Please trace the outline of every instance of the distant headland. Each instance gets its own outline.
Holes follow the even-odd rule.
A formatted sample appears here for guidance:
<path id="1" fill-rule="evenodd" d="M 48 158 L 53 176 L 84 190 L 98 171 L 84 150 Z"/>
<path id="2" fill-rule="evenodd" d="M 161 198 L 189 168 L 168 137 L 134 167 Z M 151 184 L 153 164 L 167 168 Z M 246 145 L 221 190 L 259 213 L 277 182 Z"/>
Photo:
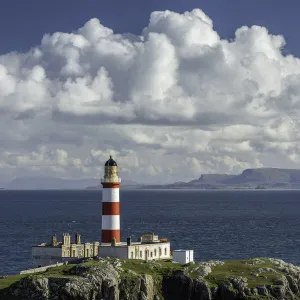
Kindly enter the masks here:
<path id="1" fill-rule="evenodd" d="M 185 182 L 184 181 L 167 184 L 153 184 L 149 185 L 130 180 L 124 180 L 122 183 L 122 189 L 202 189 L 206 190 L 225 189 L 231 190 L 250 189 L 300 189 L 300 169 L 263 168 L 251 168 L 245 170 L 239 174 L 234 175 L 224 174 L 203 174 L 197 179 Z M 1 184 L 2 189 L 9 190 L 92 190 L 103 189 L 100 183 L 100 179 L 95 178 L 77 179 L 64 179 L 53 177 L 39 176 L 41 177 L 23 177 L 17 178 L 9 182 Z"/>
<path id="2" fill-rule="evenodd" d="M 298 169 L 263 168 L 257 168 L 255 169 L 246 169 L 241 173 L 236 175 L 220 174 L 203 174 L 197 179 L 187 182 L 178 182 L 163 185 L 159 184 L 153 185 L 131 184 L 126 188 L 143 189 L 215 189 L 226 189 L 230 190 L 235 189 L 300 189 L 300 170 Z"/>
<path id="3" fill-rule="evenodd" d="M 141 188 L 170 189 L 300 189 L 300 170 L 298 169 L 263 168 L 257 168 L 255 169 L 246 169 L 241 173 L 236 175 L 220 174 L 203 174 L 197 179 L 187 182 L 177 182 L 172 184 L 162 185 L 152 185 L 144 186 Z"/>

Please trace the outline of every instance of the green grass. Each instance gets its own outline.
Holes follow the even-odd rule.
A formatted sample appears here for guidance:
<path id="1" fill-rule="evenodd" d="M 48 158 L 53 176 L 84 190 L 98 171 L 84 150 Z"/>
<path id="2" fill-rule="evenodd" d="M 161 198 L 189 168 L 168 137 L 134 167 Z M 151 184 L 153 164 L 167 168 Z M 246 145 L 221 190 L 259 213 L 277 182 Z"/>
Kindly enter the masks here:
<path id="1" fill-rule="evenodd" d="M 7 300 L 18 300 L 18 298 L 17 297 L 9 296 L 5 295 L 9 287 L 14 283 L 20 280 L 21 278 L 27 276 L 25 275 L 11 275 L 13 276 L 9 276 L 6 278 L 1 278 L 0 281 L 0 300 L 4 299 Z"/>
<path id="2" fill-rule="evenodd" d="M 248 287 L 251 288 L 255 287 L 259 285 L 263 285 L 272 284 L 276 279 L 280 279 L 281 275 L 271 272 L 265 272 L 259 273 L 258 270 L 260 268 L 274 268 L 274 266 L 271 262 L 266 259 L 260 259 L 262 263 L 251 265 L 254 260 L 234 260 L 226 261 L 224 265 L 219 265 L 212 267 L 212 271 L 206 278 L 209 283 L 217 285 L 222 281 L 227 278 L 229 279 L 240 276 L 244 277 L 248 279 Z M 253 276 L 252 274 L 258 274 L 258 277 Z"/>
<path id="3" fill-rule="evenodd" d="M 170 274 L 175 271 L 182 268 L 182 265 L 176 264 L 166 261 L 156 261 L 155 263 L 147 262 L 140 260 L 126 259 L 128 260 L 122 260 L 121 263 L 122 264 L 121 268 L 126 271 L 131 270 L 139 274 L 160 275 L 166 275 Z"/>
<path id="4" fill-rule="evenodd" d="M 25 275 L 11 275 L 13 276 L 9 276 L 6 278 L 1 278 L 0 281 L 0 290 L 4 289 L 8 287 L 12 284 L 18 281 L 23 277 L 27 276 Z"/>
<path id="5" fill-rule="evenodd" d="M 41 277 L 51 278 L 52 277 L 72 277 L 76 275 L 71 275 L 70 272 L 71 269 L 77 265 L 73 264 L 69 264 L 67 265 L 62 265 L 64 266 L 50 268 L 44 272 L 42 272 L 34 274 L 34 276 Z"/>
<path id="6" fill-rule="evenodd" d="M 122 281 L 132 281 L 136 280 L 139 276 L 143 274 L 147 274 L 152 276 L 154 283 L 155 288 L 156 286 L 157 293 L 159 293 L 161 288 L 161 284 L 164 277 L 171 276 L 173 272 L 177 270 L 182 269 L 183 266 L 179 264 L 175 264 L 168 261 L 159 260 L 154 263 L 150 262 L 146 262 L 142 260 L 126 259 L 120 259 L 121 267 L 123 271 L 119 273 Z M 84 264 L 89 266 L 100 264 L 97 262 L 90 261 Z M 111 263 L 114 263 L 115 259 L 109 259 Z"/>

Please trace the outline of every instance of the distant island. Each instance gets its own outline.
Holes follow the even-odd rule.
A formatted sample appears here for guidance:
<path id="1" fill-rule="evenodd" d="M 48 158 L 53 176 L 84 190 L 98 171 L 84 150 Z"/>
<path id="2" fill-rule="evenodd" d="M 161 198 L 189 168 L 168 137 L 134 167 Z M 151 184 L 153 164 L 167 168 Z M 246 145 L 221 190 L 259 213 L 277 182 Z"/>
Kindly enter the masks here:
<path id="1" fill-rule="evenodd" d="M 232 190 L 251 189 L 255 190 L 272 189 L 300 189 L 300 169 L 264 168 L 245 169 L 242 173 L 236 175 L 220 174 L 203 174 L 197 179 L 186 182 L 182 181 L 169 184 L 153 184 L 149 185 L 126 179 L 122 180 L 122 189 L 201 189 L 208 190 L 225 189 Z M 95 190 L 102 189 L 99 179 L 95 178 L 77 179 L 64 179 L 53 177 L 40 176 L 38 177 L 20 177 L 6 183 L 1 183 L 1 189 L 10 190 Z"/>

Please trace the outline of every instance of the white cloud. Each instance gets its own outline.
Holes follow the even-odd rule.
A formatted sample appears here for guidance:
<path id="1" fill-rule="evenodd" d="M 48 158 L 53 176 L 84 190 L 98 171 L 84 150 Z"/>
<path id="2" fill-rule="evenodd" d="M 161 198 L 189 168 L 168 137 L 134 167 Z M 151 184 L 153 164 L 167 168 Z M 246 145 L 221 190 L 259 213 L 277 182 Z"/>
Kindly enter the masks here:
<path id="1" fill-rule="evenodd" d="M 266 28 L 257 26 L 237 28 L 234 40 L 222 40 L 214 30 L 212 21 L 200 8 L 180 14 L 169 11 L 152 13 L 148 25 L 139 36 L 115 33 L 95 19 L 90 20 L 75 33 L 58 33 L 44 36 L 40 45 L 25 53 L 12 52 L 0 57 L 0 145 L 2 152 L 0 156 L 0 178 L 9 173 L 11 177 L 28 173 L 49 174 L 70 177 L 101 176 L 103 163 L 110 153 L 115 156 L 125 177 L 143 181 L 161 182 L 193 179 L 206 172 L 236 173 L 245 168 L 266 166 L 283 167 L 300 167 L 299 153 L 300 141 L 299 131 L 300 87 L 300 58 L 283 55 L 282 49 L 285 45 L 284 37 L 270 34 Z"/>

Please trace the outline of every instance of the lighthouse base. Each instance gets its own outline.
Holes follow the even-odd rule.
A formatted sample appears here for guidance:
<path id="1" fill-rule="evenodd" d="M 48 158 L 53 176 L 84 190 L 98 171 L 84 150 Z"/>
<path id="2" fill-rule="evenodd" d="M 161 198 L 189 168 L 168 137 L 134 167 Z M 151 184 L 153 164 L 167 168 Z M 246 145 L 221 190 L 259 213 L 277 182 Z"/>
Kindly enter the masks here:
<path id="1" fill-rule="evenodd" d="M 102 234 L 101 239 L 102 243 L 109 244 L 111 244 L 111 242 L 114 238 L 116 241 L 116 243 L 120 243 L 120 230 L 102 230 Z"/>

